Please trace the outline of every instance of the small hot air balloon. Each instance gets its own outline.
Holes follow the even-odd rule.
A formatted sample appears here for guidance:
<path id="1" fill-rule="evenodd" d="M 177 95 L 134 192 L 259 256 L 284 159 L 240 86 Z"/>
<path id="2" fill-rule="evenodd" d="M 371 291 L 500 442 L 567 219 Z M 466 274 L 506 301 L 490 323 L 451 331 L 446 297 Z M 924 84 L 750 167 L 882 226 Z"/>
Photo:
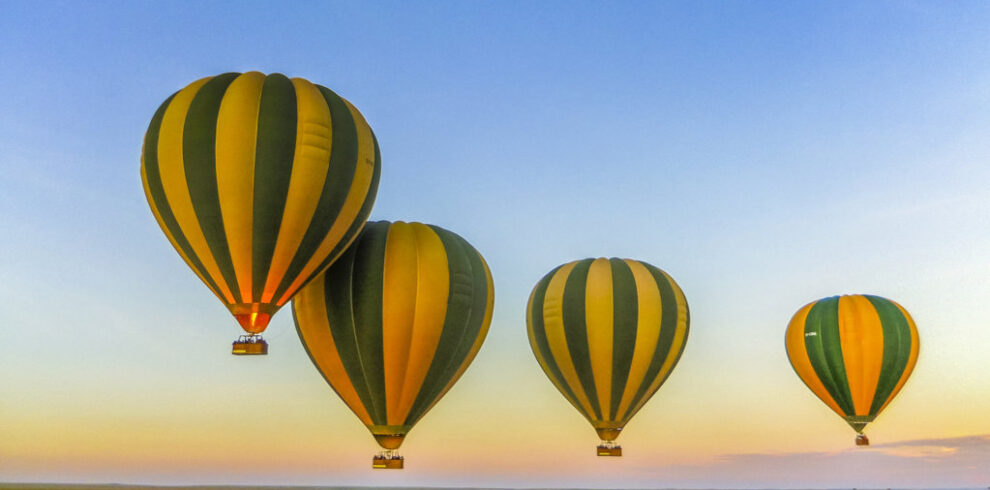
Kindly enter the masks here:
<path id="1" fill-rule="evenodd" d="M 249 72 L 224 74 L 200 79 L 169 97 L 155 113 L 146 134 L 142 154 L 141 174 L 148 203 L 163 231 L 181 257 L 231 312 L 247 334 L 234 343 L 233 354 L 267 354 L 267 344 L 260 336 L 273 316 L 301 287 L 325 269 L 357 235 L 369 215 L 377 190 L 381 166 L 377 141 L 361 114 L 348 102 L 326 88 L 298 78 Z"/>
<path id="2" fill-rule="evenodd" d="M 785 338 L 787 354 L 794 370 L 811 391 L 850 425 L 857 433 L 856 444 L 860 446 L 870 445 L 863 429 L 885 408 L 901 389 L 913 370 L 919 353 L 919 337 L 914 321 L 905 309 L 891 300 L 871 295 L 844 295 L 825 298 L 811 303 L 799 309 L 788 325 Z"/>
<path id="3" fill-rule="evenodd" d="M 528 304 L 527 321 L 530 344 L 541 367 L 560 392 L 592 425 L 602 440 L 596 451 L 599 456 L 622 456 L 621 447 L 614 443 L 620 432 L 670 375 L 684 348 L 688 336 L 689 312 L 685 296 L 671 277 L 661 270 L 647 263 L 629 259 L 588 258 L 559 266 L 541 279 L 533 290 Z"/>
<path id="4" fill-rule="evenodd" d="M 483 257 L 462 237 L 439 227 L 417 223 L 369 222 L 353 245 L 323 275 L 301 290 L 293 300 L 293 312 L 298 334 L 313 363 L 331 387 L 367 427 L 383 450 L 373 458 L 373 468 L 402 468 L 405 460 L 396 452 L 413 426 L 457 381 L 477 354 L 487 333 L 493 309 L 493 281 Z"/>

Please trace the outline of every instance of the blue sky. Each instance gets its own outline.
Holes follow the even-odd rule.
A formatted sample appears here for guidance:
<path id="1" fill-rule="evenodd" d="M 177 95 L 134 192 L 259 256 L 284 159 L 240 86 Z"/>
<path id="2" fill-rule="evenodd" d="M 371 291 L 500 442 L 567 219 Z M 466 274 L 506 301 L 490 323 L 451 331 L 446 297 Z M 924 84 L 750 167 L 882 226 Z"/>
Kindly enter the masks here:
<path id="1" fill-rule="evenodd" d="M 352 2 L 0 2 L 0 302 L 0 434 L 0 480 L 445 485 L 654 486 L 658 480 L 685 486 L 879 486 L 923 457 L 932 470 L 923 485 L 962 486 L 990 481 L 987 470 L 965 468 L 986 448 L 990 425 L 990 375 L 985 371 L 990 263 L 990 138 L 990 5 L 974 2 Z M 273 355 L 253 365 L 225 353 L 239 328 L 172 250 L 149 213 L 138 177 L 142 137 L 153 112 L 169 94 L 200 77 L 248 69 L 300 76 L 333 89 L 359 107 L 378 137 L 383 157 L 382 180 L 372 218 L 428 222 L 449 228 L 469 240 L 489 261 L 496 285 L 495 313 L 489 340 L 464 378 L 410 436 L 406 455 L 420 464 L 398 476 L 371 473 L 366 460 L 376 448 L 359 423 L 327 389 L 301 350 L 287 311 L 276 317 L 269 331 Z M 590 473 L 603 465 L 589 455 L 595 436 L 542 376 L 525 340 L 524 304 L 535 281 L 556 265 L 588 256 L 636 257 L 665 269 L 680 283 L 692 308 L 692 330 L 681 365 L 622 438 L 627 453 L 609 480 L 594 480 L 581 470 L 533 467 L 531 457 L 508 455 L 521 444 L 570 457 Z M 872 430 L 877 444 L 957 448 L 953 451 L 876 450 L 864 457 L 885 471 L 846 474 L 851 432 L 807 391 L 787 365 L 782 332 L 799 306 L 826 295 L 863 292 L 894 298 L 915 315 L 923 347 L 914 377 Z M 230 435 L 249 411 L 267 427 L 253 442 Z M 492 452 L 506 456 L 487 471 L 471 472 L 470 457 Z M 780 480 L 762 478 L 781 464 L 798 469 Z M 238 462 L 254 465 L 251 474 L 229 471 Z M 234 459 L 233 446 L 255 451 Z"/>

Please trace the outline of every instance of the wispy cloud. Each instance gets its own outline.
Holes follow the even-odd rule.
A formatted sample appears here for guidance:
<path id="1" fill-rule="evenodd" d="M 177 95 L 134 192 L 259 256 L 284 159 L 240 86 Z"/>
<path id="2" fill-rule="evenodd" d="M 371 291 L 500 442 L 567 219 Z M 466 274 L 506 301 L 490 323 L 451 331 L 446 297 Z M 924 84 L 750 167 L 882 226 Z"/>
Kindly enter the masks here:
<path id="1" fill-rule="evenodd" d="M 642 475 L 650 480 L 643 484 L 663 487 L 804 488 L 869 487 L 874 488 L 897 487 L 966 487 L 990 485 L 990 434 L 950 438 L 914 440 L 872 445 L 868 448 L 854 448 L 832 452 L 813 452 L 770 454 L 725 454 L 706 464 L 675 465 L 658 468 L 642 468 Z"/>

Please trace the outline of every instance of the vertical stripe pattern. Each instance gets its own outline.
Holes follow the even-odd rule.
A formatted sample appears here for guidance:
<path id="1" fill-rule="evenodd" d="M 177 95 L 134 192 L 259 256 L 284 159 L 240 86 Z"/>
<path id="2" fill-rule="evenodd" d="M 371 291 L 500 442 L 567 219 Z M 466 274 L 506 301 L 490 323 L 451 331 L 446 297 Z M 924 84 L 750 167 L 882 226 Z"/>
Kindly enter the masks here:
<path id="1" fill-rule="evenodd" d="M 482 256 L 465 239 L 440 227 L 416 223 L 369 222 L 345 253 L 322 275 L 301 290 L 292 301 L 298 335 L 317 369 L 384 447 L 394 449 L 415 423 L 446 393 L 474 358 L 488 331 L 494 300 L 492 276 Z"/>
<path id="2" fill-rule="evenodd" d="M 379 148 L 371 129 L 353 106 L 330 90 L 302 79 L 251 72 L 223 74 L 194 82 L 165 101 L 153 117 L 142 150 L 141 175 L 151 211 L 171 243 L 194 272 L 227 307 L 249 334 L 264 331 L 272 314 L 285 304 L 299 289 L 330 265 L 364 226 L 375 198 L 381 170 Z"/>
<path id="3" fill-rule="evenodd" d="M 543 277 L 535 286 L 527 307 L 528 337 L 535 356 L 548 377 L 569 402 L 582 413 L 605 440 L 612 440 L 662 384 L 672 370 L 684 349 L 689 327 L 688 307 L 680 288 L 666 273 L 647 263 L 629 259 L 590 258 L 562 265 Z"/>
<path id="4" fill-rule="evenodd" d="M 809 389 L 834 411 L 841 416 L 858 432 L 871 422 L 899 391 L 913 370 L 919 351 L 918 333 L 912 318 L 900 305 L 887 299 L 869 295 L 845 295 L 825 298 L 802 307 L 792 318 L 785 335 L 785 345 L 792 367 Z"/>

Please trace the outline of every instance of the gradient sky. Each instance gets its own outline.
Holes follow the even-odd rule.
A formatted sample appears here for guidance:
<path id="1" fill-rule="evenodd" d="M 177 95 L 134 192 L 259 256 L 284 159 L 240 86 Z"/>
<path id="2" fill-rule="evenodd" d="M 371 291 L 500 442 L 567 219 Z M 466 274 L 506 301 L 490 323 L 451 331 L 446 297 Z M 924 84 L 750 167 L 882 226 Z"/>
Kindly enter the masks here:
<path id="1" fill-rule="evenodd" d="M 45 2 L 0 0 L 0 317 L 0 481 L 556 487 L 688 487 L 987 486 L 990 482 L 990 305 L 990 2 L 285 2 Z M 233 358 L 229 344 L 241 329 L 171 248 L 152 216 L 140 186 L 139 157 L 144 132 L 155 109 L 168 95 L 200 77 L 248 69 L 299 76 L 332 88 L 357 106 L 377 133 L 383 159 L 382 180 L 372 218 L 428 222 L 453 230 L 475 245 L 491 265 L 496 287 L 495 313 L 488 340 L 464 377 L 412 432 L 403 447 L 407 470 L 372 471 L 369 460 L 378 445 L 325 384 L 303 351 L 286 309 L 267 330 L 272 352 L 267 358 Z M 691 333 L 683 356 L 669 381 L 623 432 L 624 458 L 595 458 L 595 433 L 543 375 L 525 338 L 525 302 L 535 282 L 557 264 L 590 256 L 630 257 L 653 263 L 676 278 L 691 305 Z M 805 388 L 789 366 L 782 342 L 786 324 L 800 305 L 841 293 L 871 293 L 897 300 L 915 316 L 923 345 L 914 376 L 869 431 L 874 447 L 856 450 L 851 430 Z"/>

